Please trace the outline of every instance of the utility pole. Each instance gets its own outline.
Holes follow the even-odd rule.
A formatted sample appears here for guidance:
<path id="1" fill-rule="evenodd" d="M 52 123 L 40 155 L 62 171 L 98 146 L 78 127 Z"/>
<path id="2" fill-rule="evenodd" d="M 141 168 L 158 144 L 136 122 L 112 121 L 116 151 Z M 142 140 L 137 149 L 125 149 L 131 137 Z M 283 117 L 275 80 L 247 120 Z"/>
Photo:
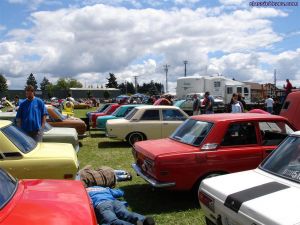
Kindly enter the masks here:
<path id="1" fill-rule="evenodd" d="M 166 71 L 166 93 L 168 93 L 168 69 L 170 65 L 167 64 L 163 66 L 164 68 L 165 73 Z"/>
<path id="2" fill-rule="evenodd" d="M 276 90 L 277 76 L 276 72 L 277 72 L 275 68 L 274 70 L 274 84 L 275 92 L 275 96 L 277 96 Z"/>
<path id="3" fill-rule="evenodd" d="M 136 75 L 134 76 L 132 77 L 134 77 L 135 85 L 135 90 L 137 94 L 137 77 L 139 76 Z"/>
<path id="4" fill-rule="evenodd" d="M 187 59 L 186 61 L 185 59 L 183 62 L 185 66 L 184 74 L 185 78 L 187 73 L 186 72 L 186 67 L 188 63 Z"/>

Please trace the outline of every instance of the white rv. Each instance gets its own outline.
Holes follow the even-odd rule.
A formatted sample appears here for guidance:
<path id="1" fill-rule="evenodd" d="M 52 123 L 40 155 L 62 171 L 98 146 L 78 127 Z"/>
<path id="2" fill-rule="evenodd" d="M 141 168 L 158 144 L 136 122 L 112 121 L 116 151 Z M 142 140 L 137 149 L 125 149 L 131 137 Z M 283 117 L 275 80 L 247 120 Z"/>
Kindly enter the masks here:
<path id="1" fill-rule="evenodd" d="M 246 103 L 250 103 L 251 96 L 250 89 L 250 85 L 246 85 L 245 83 L 226 78 L 223 76 L 191 76 L 187 77 L 181 77 L 177 79 L 177 84 L 176 93 L 178 98 L 185 99 L 188 94 L 193 93 L 197 93 L 209 91 L 212 96 L 216 97 L 220 97 L 224 99 L 225 104 L 229 103 L 231 99 L 233 93 L 241 93 L 245 98 Z"/>

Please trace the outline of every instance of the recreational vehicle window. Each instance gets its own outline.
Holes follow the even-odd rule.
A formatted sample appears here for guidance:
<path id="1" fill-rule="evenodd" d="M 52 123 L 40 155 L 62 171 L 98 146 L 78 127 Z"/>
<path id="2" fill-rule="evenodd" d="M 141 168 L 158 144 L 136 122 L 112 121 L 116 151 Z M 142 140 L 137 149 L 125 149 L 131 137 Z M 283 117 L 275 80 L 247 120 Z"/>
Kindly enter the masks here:
<path id="1" fill-rule="evenodd" d="M 214 83 L 214 87 L 217 88 L 221 87 L 221 82 L 219 81 L 215 81 Z"/>
<path id="2" fill-rule="evenodd" d="M 237 87 L 237 93 L 242 93 L 242 87 Z"/>
<path id="3" fill-rule="evenodd" d="M 249 94 L 249 89 L 246 87 L 244 87 L 244 94 Z"/>
<path id="4" fill-rule="evenodd" d="M 233 88 L 231 87 L 227 87 L 227 94 L 232 94 L 233 92 Z"/>

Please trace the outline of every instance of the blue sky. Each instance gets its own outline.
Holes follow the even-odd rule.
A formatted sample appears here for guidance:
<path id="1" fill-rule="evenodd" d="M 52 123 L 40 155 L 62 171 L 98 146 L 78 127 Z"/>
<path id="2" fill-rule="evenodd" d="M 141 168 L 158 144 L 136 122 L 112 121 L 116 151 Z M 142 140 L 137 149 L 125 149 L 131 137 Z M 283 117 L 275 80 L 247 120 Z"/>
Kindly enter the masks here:
<path id="1" fill-rule="evenodd" d="M 32 72 L 40 82 L 44 76 L 54 82 L 61 77 L 73 77 L 85 83 L 102 84 L 106 82 L 106 77 L 109 72 L 115 73 L 119 81 L 133 81 L 133 76 L 138 75 L 139 82 L 146 82 L 152 79 L 164 82 L 163 64 L 170 64 L 170 82 L 169 86 L 174 92 L 176 85 L 176 79 L 184 74 L 183 60 L 188 60 L 188 75 L 207 75 L 222 74 L 243 81 L 253 81 L 263 83 L 273 81 L 273 69 L 277 69 L 280 86 L 288 76 L 296 86 L 300 86 L 300 6 L 292 7 L 249 7 L 249 0 L 162 0 L 158 1 L 142 0 L 113 0 L 109 1 L 97 0 L 1 0 L 0 5 L 0 73 L 4 74 L 8 80 L 10 89 L 23 87 L 27 76 Z"/>

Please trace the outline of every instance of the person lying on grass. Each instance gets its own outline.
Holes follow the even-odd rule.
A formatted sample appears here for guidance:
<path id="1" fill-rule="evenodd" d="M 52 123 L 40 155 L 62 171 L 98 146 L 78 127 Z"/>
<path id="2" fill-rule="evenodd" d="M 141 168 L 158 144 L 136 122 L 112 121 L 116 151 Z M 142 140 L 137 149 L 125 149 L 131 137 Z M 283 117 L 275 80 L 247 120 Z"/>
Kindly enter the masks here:
<path id="1" fill-rule="evenodd" d="M 146 217 L 140 214 L 133 212 L 128 211 L 125 205 L 128 203 L 116 199 L 123 196 L 124 192 L 120 189 L 113 189 L 106 187 L 97 186 L 87 187 L 86 189 L 92 201 L 95 212 L 97 218 L 97 222 L 102 225 L 155 225 L 155 220 L 151 217 Z"/>

